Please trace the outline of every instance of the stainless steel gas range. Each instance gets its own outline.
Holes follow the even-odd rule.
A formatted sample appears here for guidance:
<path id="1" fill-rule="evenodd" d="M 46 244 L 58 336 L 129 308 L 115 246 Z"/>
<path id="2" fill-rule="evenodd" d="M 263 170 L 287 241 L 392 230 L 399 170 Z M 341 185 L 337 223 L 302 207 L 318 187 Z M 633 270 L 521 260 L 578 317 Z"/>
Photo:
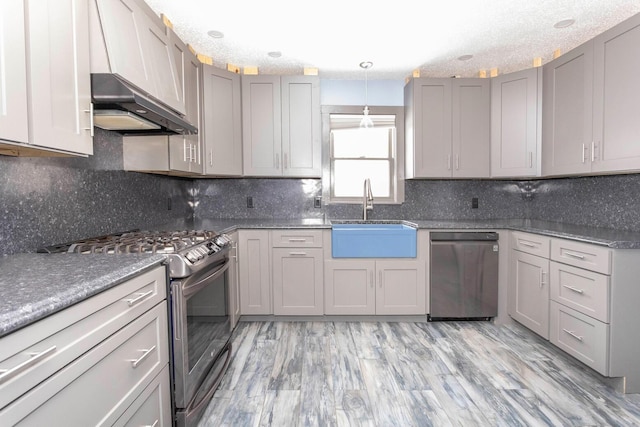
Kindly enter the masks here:
<path id="1" fill-rule="evenodd" d="M 177 426 L 193 426 L 197 424 L 220 382 L 230 361 L 231 351 L 230 339 L 232 331 L 230 320 L 229 295 L 227 272 L 229 265 L 229 253 L 232 243 L 228 236 L 211 231 L 196 230 L 176 231 L 141 231 L 137 230 L 92 238 L 44 248 L 38 252 L 58 253 L 63 252 L 83 254 L 88 253 L 118 254 L 137 253 L 150 253 L 165 254 L 169 262 L 170 290 L 170 323 L 172 350 L 172 374 L 174 421 Z"/>

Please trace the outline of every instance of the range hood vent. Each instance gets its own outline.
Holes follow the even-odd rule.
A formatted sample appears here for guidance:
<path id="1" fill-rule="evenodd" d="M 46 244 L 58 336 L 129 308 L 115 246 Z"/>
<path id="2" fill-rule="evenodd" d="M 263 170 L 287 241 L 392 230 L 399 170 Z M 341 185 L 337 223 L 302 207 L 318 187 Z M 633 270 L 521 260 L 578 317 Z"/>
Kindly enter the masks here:
<path id="1" fill-rule="evenodd" d="M 95 73 L 91 75 L 92 93 L 92 99 L 94 106 L 94 120 L 95 126 L 109 130 L 113 130 L 125 135 L 157 135 L 198 134 L 198 129 L 172 110 L 140 92 L 114 74 L 102 73 Z"/>

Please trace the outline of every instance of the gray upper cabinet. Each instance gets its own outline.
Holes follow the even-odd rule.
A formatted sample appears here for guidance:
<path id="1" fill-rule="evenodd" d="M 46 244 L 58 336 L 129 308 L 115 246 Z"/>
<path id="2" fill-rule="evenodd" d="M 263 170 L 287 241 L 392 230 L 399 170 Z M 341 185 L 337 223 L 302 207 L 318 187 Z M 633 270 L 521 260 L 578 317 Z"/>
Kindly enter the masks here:
<path id="1" fill-rule="evenodd" d="M 5 99 L 10 101 L 5 108 L 15 115 L 15 121 L 5 129 L 3 125 L 0 138 L 27 144 L 11 146 L 11 142 L 2 145 L 2 153 L 17 155 L 45 155 L 48 150 L 63 154 L 78 154 L 87 155 L 93 153 L 89 42 L 88 11 L 87 2 L 69 0 L 19 1 L 10 0 L 2 5 L 2 18 L 12 20 L 2 31 L 9 31 L 8 38 L 0 43 L 8 43 L 8 49 L 3 51 L 3 61 L 12 59 L 7 68 L 3 67 L 1 78 L 5 80 L 7 91 L 0 94 Z M 15 91 L 21 91 L 24 100 L 19 100 Z M 2 120 L 10 120 L 3 113 Z M 26 70 L 22 65 L 26 57 Z M 25 115 L 25 102 L 28 108 Z"/>
<path id="2" fill-rule="evenodd" d="M 319 79 L 314 76 L 281 77 L 277 76 L 242 76 L 242 119 L 244 174 L 248 176 L 276 176 L 321 177 L 320 109 L 319 90 Z"/>
<path id="3" fill-rule="evenodd" d="M 179 135 L 127 136 L 123 137 L 123 161 L 125 170 L 139 171 L 182 176 L 200 175 L 203 171 L 203 165 L 201 153 L 201 133 L 193 135 Z M 202 65 L 197 58 L 170 28 L 166 29 L 173 52 L 172 54 L 179 79 L 181 96 L 185 100 L 186 114 L 185 119 L 200 129 L 201 127 Z"/>
<path id="4" fill-rule="evenodd" d="M 640 170 L 640 77 L 640 15 L 637 15 L 594 38 L 594 64 L 593 143 L 593 157 L 592 172 L 602 172 Z"/>
<path id="5" fill-rule="evenodd" d="M 540 176 L 541 170 L 541 146 L 542 68 L 538 67 L 496 77 L 491 80 L 491 177 L 533 177 Z"/>
<path id="6" fill-rule="evenodd" d="M 543 87 L 543 158 L 542 171 L 544 176 L 587 173 L 591 171 L 592 117 L 593 91 L 593 42 L 590 41 L 550 62 L 544 66 Z"/>
<path id="7" fill-rule="evenodd" d="M 461 178 L 490 177 L 490 79 L 444 79 L 424 78 L 411 80 L 405 87 L 406 129 L 406 172 L 408 178 Z"/>
<path id="8" fill-rule="evenodd" d="M 178 75 L 173 56 L 173 49 L 160 19 L 143 0 L 96 0 L 99 20 L 92 38 L 92 72 L 101 73 L 114 73 L 141 89 L 181 114 L 185 114 L 185 107 Z"/>
<path id="9" fill-rule="evenodd" d="M 200 132 L 203 136 L 205 157 L 204 162 L 206 175 L 226 176 L 242 176 L 242 132 L 241 109 L 241 94 L 240 75 L 229 71 L 204 64 L 203 69 L 203 100 L 204 104 L 203 125 Z"/>
<path id="10" fill-rule="evenodd" d="M 0 127 L 0 139 L 23 143 L 28 143 L 28 117 L 27 102 L 26 55 L 24 9 L 24 0 L 3 0 L 0 4 Z"/>

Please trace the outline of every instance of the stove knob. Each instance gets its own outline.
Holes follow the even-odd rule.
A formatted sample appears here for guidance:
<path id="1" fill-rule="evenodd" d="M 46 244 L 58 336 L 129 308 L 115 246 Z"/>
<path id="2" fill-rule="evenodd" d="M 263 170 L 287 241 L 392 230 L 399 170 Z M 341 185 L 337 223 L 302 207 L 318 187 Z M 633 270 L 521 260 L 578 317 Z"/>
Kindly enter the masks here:
<path id="1" fill-rule="evenodd" d="M 189 261 L 193 263 L 197 260 L 197 256 L 194 255 L 192 251 L 189 251 L 185 256 Z"/>

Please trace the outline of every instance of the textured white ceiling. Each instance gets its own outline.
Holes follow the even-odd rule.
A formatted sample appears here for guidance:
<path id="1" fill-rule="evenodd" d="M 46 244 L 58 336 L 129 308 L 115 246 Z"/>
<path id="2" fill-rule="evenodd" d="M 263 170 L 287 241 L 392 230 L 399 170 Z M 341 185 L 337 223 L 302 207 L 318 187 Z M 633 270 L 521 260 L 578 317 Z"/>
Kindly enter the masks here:
<path id="1" fill-rule="evenodd" d="M 419 68 L 422 76 L 443 77 L 458 75 L 465 77 L 477 76 L 479 71 L 497 68 L 501 74 L 531 67 L 534 58 L 541 57 L 544 64 L 552 59 L 553 50 L 560 49 L 565 52 L 640 11 L 640 0 L 496 0 L 490 1 L 468 0 L 398 0 L 382 2 L 367 0 L 324 0 L 312 2 L 301 0 L 145 0 L 155 12 L 164 14 L 171 20 L 178 35 L 198 52 L 212 57 L 215 65 L 257 66 L 262 74 L 302 74 L 304 67 L 317 67 L 322 78 L 345 79 L 363 79 L 364 71 L 357 65 L 363 61 L 372 61 L 374 65 L 367 74 L 372 79 L 403 79 Z M 553 28 L 555 23 L 568 17 L 577 20 L 573 26 L 562 29 Z M 214 39 L 206 34 L 210 29 L 224 32 L 224 39 Z M 282 51 L 281 58 L 271 58 L 267 54 L 272 51 Z M 468 54 L 474 55 L 471 60 L 461 61 L 456 58 Z"/>

